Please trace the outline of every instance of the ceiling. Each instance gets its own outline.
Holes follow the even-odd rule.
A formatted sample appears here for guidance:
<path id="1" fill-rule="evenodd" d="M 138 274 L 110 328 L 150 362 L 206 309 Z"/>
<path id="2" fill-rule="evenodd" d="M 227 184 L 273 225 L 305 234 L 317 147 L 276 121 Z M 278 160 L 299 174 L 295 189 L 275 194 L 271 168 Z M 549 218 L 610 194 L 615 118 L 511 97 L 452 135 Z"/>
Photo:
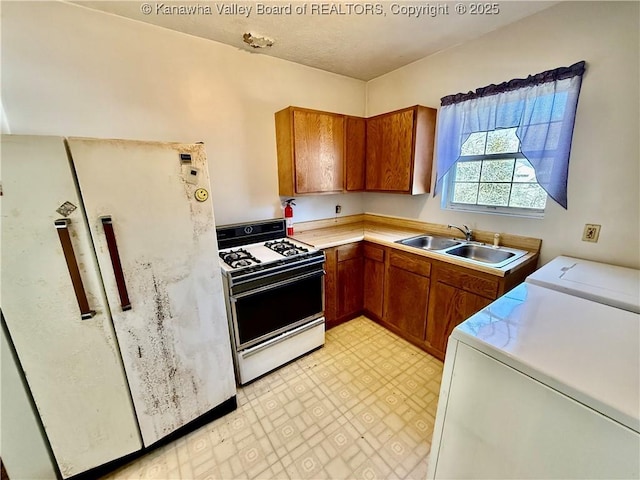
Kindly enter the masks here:
<path id="1" fill-rule="evenodd" d="M 370 80 L 429 55 L 475 38 L 552 6 L 559 2 L 531 1 L 498 2 L 499 14 L 470 15 L 470 2 L 398 2 L 384 1 L 379 3 L 349 2 L 303 2 L 245 1 L 213 2 L 205 0 L 198 2 L 152 1 L 74 1 L 76 4 L 230 45 L 243 50 L 272 56 L 365 81 Z M 274 42 L 273 46 L 257 49 L 243 42 L 244 33 L 268 37 Z M 461 15 L 455 11 L 458 5 L 465 5 L 467 12 Z M 272 8 L 271 12 L 257 10 L 260 5 Z M 190 7 L 193 14 L 179 13 Z M 376 9 L 373 13 L 365 13 L 364 8 Z M 150 13 L 146 13 L 143 5 L 150 5 Z"/>

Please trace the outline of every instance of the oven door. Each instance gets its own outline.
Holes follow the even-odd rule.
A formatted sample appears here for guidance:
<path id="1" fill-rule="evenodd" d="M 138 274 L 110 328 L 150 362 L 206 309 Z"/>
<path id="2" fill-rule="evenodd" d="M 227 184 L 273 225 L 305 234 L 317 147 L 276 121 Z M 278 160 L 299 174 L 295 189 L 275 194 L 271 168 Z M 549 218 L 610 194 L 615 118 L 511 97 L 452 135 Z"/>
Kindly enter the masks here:
<path id="1" fill-rule="evenodd" d="M 232 312 L 233 324 L 237 350 L 240 351 L 267 340 L 323 316 L 323 278 L 324 272 L 321 266 L 310 272 L 292 273 L 291 277 L 280 280 L 274 283 L 257 282 L 254 288 L 244 290 L 240 293 L 231 293 L 230 297 Z"/>

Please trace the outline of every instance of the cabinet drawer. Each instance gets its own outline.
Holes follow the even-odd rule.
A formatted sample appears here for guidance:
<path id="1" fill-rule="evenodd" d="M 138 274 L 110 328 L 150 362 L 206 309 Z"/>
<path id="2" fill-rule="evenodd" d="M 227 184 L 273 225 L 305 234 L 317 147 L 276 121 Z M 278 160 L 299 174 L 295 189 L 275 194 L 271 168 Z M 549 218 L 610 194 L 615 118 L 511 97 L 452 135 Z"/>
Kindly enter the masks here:
<path id="1" fill-rule="evenodd" d="M 430 262 L 418 256 L 405 253 L 391 251 L 390 254 L 390 265 L 427 277 L 430 275 L 431 266 Z"/>
<path id="2" fill-rule="evenodd" d="M 353 243 L 338 247 L 337 254 L 337 261 L 339 262 L 355 258 L 362 256 L 362 245 L 359 241 L 359 243 Z"/>
<path id="3" fill-rule="evenodd" d="M 492 299 L 496 299 L 499 286 L 499 281 L 487 279 L 466 272 L 444 267 L 437 267 L 437 280 L 463 290 Z"/>
<path id="4" fill-rule="evenodd" d="M 384 248 L 368 244 L 364 244 L 364 256 L 369 259 L 380 262 L 384 262 L 385 256 L 385 252 Z"/>

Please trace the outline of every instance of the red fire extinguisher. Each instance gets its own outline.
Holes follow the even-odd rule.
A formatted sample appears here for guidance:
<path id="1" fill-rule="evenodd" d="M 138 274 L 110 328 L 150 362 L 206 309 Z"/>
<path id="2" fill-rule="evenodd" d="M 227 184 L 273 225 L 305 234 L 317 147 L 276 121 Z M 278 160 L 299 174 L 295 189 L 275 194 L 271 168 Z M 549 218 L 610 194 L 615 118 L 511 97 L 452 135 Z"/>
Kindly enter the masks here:
<path id="1" fill-rule="evenodd" d="M 286 222 L 287 236 L 291 236 L 294 234 L 293 223 L 293 210 L 292 205 L 295 205 L 294 200 L 296 199 L 289 199 L 285 201 L 284 214 Z"/>

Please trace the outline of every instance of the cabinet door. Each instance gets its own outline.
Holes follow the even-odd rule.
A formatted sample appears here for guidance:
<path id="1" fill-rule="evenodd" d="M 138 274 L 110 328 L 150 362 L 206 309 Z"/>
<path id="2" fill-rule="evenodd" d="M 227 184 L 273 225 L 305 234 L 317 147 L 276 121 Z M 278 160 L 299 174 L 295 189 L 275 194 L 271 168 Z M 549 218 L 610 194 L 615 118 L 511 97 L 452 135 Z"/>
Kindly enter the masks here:
<path id="1" fill-rule="evenodd" d="M 330 328 L 360 313 L 363 307 L 363 283 L 364 265 L 362 253 L 362 244 L 358 242 L 331 248 L 325 250 L 326 261 L 325 266 L 325 315 L 326 327 Z"/>
<path id="2" fill-rule="evenodd" d="M 426 328 L 427 310 L 429 299 L 429 278 L 395 266 L 390 264 L 387 279 L 387 293 L 385 301 L 385 308 L 384 321 L 397 328 L 400 333 L 420 342 L 424 341 Z"/>
<path id="3" fill-rule="evenodd" d="M 345 119 L 345 167 L 346 171 L 345 186 L 347 191 L 359 191 L 365 189 L 365 168 L 366 146 L 366 122 L 365 118 L 347 116 Z"/>
<path id="4" fill-rule="evenodd" d="M 336 324 L 337 316 L 337 251 L 338 247 L 333 247 L 324 250 L 325 254 L 325 271 L 326 273 L 324 279 L 324 297 L 325 301 L 324 308 L 324 312 L 326 327 L 330 328 Z"/>
<path id="5" fill-rule="evenodd" d="M 296 193 L 338 192 L 344 190 L 344 116 L 320 112 L 300 110 L 293 110 L 295 185 Z"/>
<path id="6" fill-rule="evenodd" d="M 444 358 L 448 337 L 456 326 L 492 302 L 492 300 L 436 280 L 432 284 L 431 291 L 432 299 L 426 337 L 427 343 L 432 349 L 441 354 L 440 359 Z"/>
<path id="7" fill-rule="evenodd" d="M 365 244 L 364 247 L 364 308 L 366 312 L 378 319 L 382 319 L 383 315 L 384 282 L 385 264 L 385 250 L 377 246 Z"/>
<path id="8" fill-rule="evenodd" d="M 362 245 L 358 244 L 350 248 L 349 257 L 341 261 L 340 256 L 341 252 L 345 247 L 338 248 L 338 318 L 344 318 L 353 316 L 362 311 L 363 282 L 364 266 L 362 255 Z"/>
<path id="9" fill-rule="evenodd" d="M 414 113 L 413 108 L 367 119 L 366 180 L 366 189 L 376 191 L 390 191 L 409 192 L 411 188 Z"/>

